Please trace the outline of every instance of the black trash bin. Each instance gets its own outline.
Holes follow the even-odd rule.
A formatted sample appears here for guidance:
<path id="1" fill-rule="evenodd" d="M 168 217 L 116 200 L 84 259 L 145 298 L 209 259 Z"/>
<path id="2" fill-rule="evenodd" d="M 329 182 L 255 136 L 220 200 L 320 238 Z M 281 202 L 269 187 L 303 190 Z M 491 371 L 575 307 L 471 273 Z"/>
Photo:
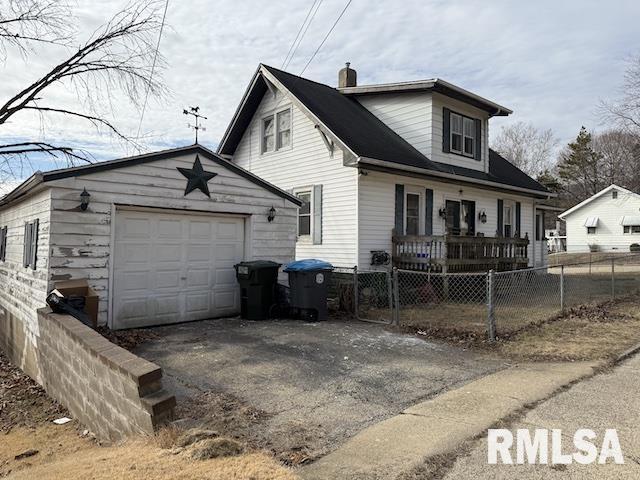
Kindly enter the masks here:
<path id="1" fill-rule="evenodd" d="M 278 271 L 281 264 L 271 261 L 260 260 L 254 261 L 242 262 L 234 266 L 236 273 L 236 277 L 240 285 L 241 299 L 241 318 L 251 320 L 267 320 L 270 316 L 270 312 L 275 302 L 275 289 L 277 282 Z"/>
<path id="2" fill-rule="evenodd" d="M 320 321 L 328 319 L 327 296 L 327 289 L 333 267 L 330 263 L 321 260 L 311 259 L 297 261 L 287 264 L 284 271 L 288 273 L 290 290 L 290 304 L 293 311 L 303 318 L 315 321 Z"/>

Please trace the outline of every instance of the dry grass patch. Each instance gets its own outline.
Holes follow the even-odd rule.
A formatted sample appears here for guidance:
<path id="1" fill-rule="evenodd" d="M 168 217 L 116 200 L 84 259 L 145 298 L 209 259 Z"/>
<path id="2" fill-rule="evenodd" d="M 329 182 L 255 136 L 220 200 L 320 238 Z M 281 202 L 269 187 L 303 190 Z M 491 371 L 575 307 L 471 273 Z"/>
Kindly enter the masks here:
<path id="1" fill-rule="evenodd" d="M 44 478 L 54 480 L 72 480 L 77 479 L 108 480 L 116 478 L 123 480 L 184 480 L 207 479 L 213 480 L 242 479 L 265 480 L 293 480 L 297 478 L 292 472 L 278 464 L 273 458 L 262 453 L 238 454 L 241 449 L 238 443 L 231 440 L 218 438 L 213 446 L 205 440 L 196 443 L 191 447 L 183 450 L 160 448 L 157 444 L 158 438 L 144 438 L 109 447 L 100 447 L 89 439 L 80 437 L 73 426 L 45 425 L 34 429 L 15 429 L 2 437 L 0 444 L 0 477 L 9 475 L 13 479 L 23 479 Z M 14 457 L 29 449 L 38 450 L 36 455 L 17 461 Z M 171 432 L 159 437 L 169 448 L 175 438 Z"/>
<path id="2" fill-rule="evenodd" d="M 640 343 L 640 301 L 637 297 L 614 302 L 606 302 L 599 305 L 585 305 L 573 308 L 565 316 L 525 330 L 498 344 L 498 352 L 508 356 L 538 360 L 607 360 L 615 357 L 630 347 Z"/>

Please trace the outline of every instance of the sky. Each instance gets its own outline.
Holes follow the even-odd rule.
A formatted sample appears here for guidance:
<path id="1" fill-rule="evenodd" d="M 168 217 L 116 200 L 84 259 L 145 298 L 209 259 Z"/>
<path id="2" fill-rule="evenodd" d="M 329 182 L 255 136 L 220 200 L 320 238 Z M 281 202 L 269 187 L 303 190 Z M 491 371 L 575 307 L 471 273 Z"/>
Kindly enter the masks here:
<path id="1" fill-rule="evenodd" d="M 503 125 L 520 121 L 529 122 L 542 129 L 551 128 L 563 145 L 575 138 L 581 126 L 596 130 L 606 129 L 597 112 L 598 102 L 618 96 L 626 63 L 631 56 L 640 54 L 640 2 L 623 0 L 601 1 L 546 0 L 531 2 L 499 0 L 414 0 L 392 1 L 353 0 L 340 22 L 302 76 L 335 86 L 338 71 L 348 60 L 357 71 L 359 85 L 439 77 L 514 110 L 513 116 L 492 119 L 490 134 L 495 136 Z M 162 99 L 151 98 L 143 120 L 144 152 L 193 143 L 193 133 L 182 110 L 196 104 L 207 118 L 199 143 L 216 148 L 259 62 L 280 68 L 313 0 L 192 0 L 186 1 L 168 0 L 167 21 L 160 48 L 168 64 L 161 74 L 170 93 Z M 44 120 L 27 113 L 14 116 L 11 123 L 0 126 L 0 143 L 43 139 L 88 150 L 98 160 L 116 158 L 137 152 L 81 121 L 51 117 Z M 0 103 L 69 54 L 57 47 L 39 49 L 25 59 L 11 50 L 4 64 L 0 63 Z M 323 0 L 287 71 L 299 74 L 346 4 L 347 0 Z M 76 0 L 73 21 L 77 29 L 77 44 L 129 2 L 117 0 Z M 122 130 L 132 135 L 137 131 L 141 113 L 115 90 L 105 97 L 113 108 L 107 115 Z M 74 90 L 68 85 L 57 85 L 42 96 L 49 106 L 78 106 Z M 19 176 L 28 176 L 33 169 L 47 170 L 61 165 L 36 158 Z"/>

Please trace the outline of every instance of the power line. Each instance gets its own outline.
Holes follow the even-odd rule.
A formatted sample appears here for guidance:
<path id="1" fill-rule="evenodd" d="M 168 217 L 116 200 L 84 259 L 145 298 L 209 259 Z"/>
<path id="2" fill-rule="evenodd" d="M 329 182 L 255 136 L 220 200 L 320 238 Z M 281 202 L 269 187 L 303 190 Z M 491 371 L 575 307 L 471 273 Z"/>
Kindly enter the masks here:
<path id="1" fill-rule="evenodd" d="M 324 0 L 319 0 L 319 1 L 315 10 L 312 14 L 299 40 L 287 62 L 286 65 L 283 65 L 283 69 L 287 68 L 293 59 L 297 51 L 300 46 L 302 41 L 315 17 L 323 1 Z"/>
<path id="2" fill-rule="evenodd" d="M 296 36 L 288 51 L 286 56 L 281 66 L 281 69 L 284 68 L 291 53 L 302 31 L 312 11 L 318 0 L 314 0 L 313 3 L 308 11 L 306 16 L 298 31 Z"/>
<path id="3" fill-rule="evenodd" d="M 340 20 L 352 2 L 352 0 L 349 0 L 340 14 L 333 24 L 332 26 L 323 39 L 305 66 L 302 70 L 299 75 L 302 75 L 313 60 L 324 44 Z"/>
<path id="4" fill-rule="evenodd" d="M 157 42 L 156 48 L 154 54 L 151 71 L 150 72 L 149 80 L 145 94 L 145 99 L 144 101 L 138 128 L 136 136 L 136 142 L 140 135 L 141 128 L 148 100 L 149 92 L 151 84 L 152 79 L 155 71 L 159 49 L 164 27 L 168 6 L 169 0 L 166 0 Z"/>

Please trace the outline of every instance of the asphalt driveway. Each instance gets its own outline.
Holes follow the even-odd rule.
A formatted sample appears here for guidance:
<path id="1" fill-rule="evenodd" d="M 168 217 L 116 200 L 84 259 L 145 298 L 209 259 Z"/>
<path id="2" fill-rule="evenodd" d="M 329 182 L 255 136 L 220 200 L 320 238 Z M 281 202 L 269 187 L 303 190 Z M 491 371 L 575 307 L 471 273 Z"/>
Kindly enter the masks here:
<path id="1" fill-rule="evenodd" d="M 236 319 L 211 320 L 153 328 L 157 338 L 140 346 L 136 353 L 163 367 L 165 384 L 175 392 L 179 402 L 185 402 L 204 392 L 216 392 L 233 396 L 247 406 L 265 412 L 264 419 L 252 429 L 262 429 L 261 438 L 269 438 L 268 447 L 275 451 L 298 448 L 291 441 L 302 442 L 306 458 L 312 459 L 337 448 L 342 442 L 367 426 L 400 412 L 412 404 L 501 368 L 504 364 L 496 358 L 441 343 L 430 342 L 414 336 L 387 331 L 381 326 L 367 323 L 333 321 L 314 323 L 286 320 L 259 322 Z"/>

